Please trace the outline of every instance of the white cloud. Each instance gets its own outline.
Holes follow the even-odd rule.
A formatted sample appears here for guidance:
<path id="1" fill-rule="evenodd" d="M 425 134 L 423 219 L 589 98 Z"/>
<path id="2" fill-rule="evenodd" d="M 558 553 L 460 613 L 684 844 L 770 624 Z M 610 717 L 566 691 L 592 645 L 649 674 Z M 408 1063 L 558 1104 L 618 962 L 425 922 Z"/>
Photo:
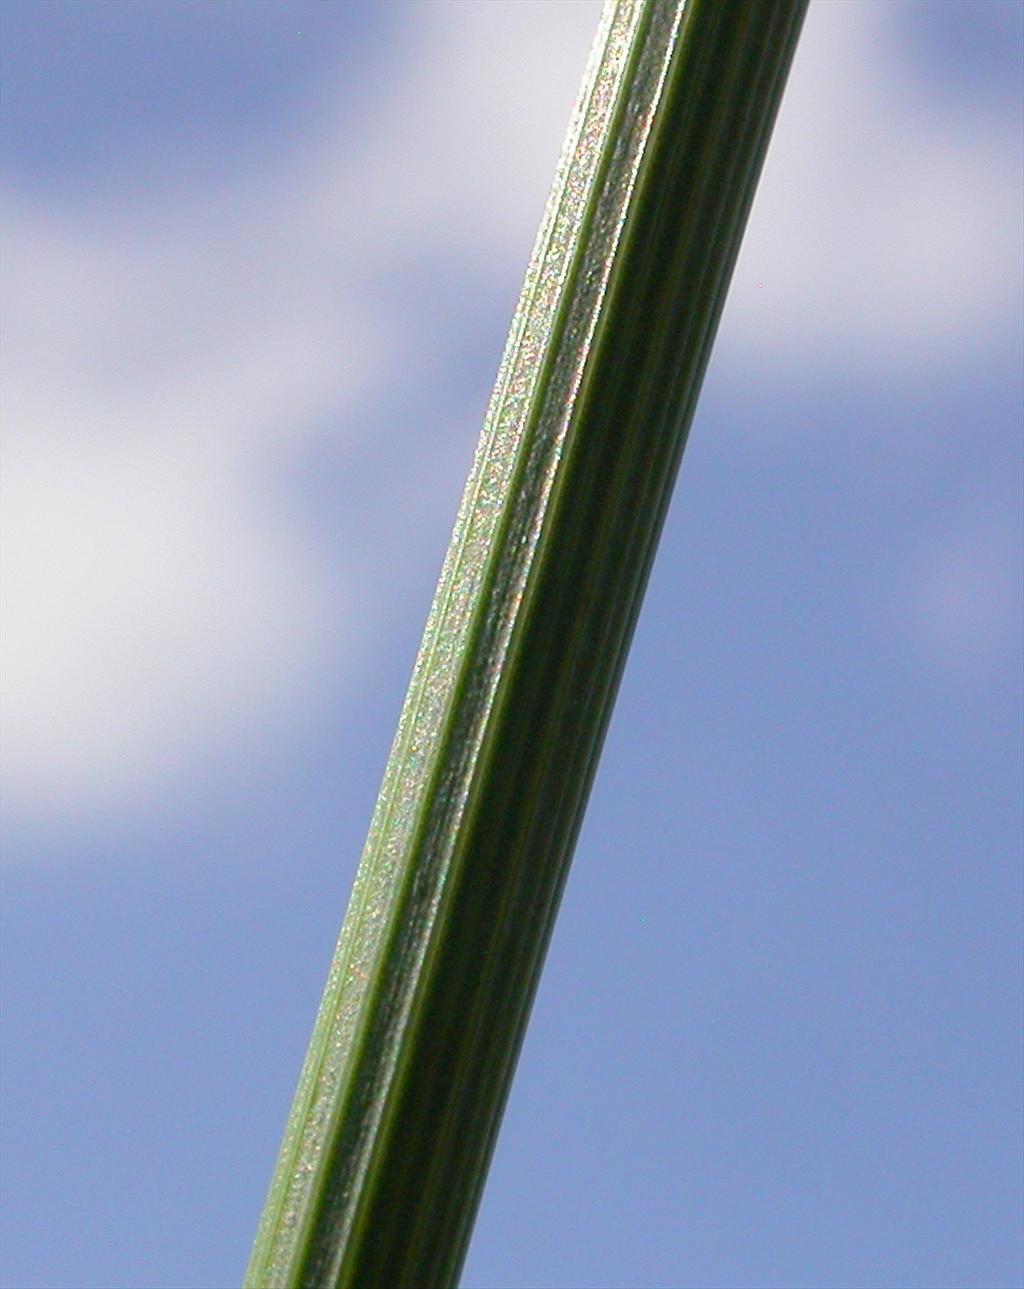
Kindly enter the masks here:
<path id="1" fill-rule="evenodd" d="M 104 808 L 166 787 L 179 772 L 200 770 L 227 745 L 279 720 L 363 642 L 367 615 L 345 597 L 345 568 L 298 533 L 268 483 L 286 453 L 329 422 L 350 428 L 372 404 L 375 384 L 391 390 L 431 347 L 409 329 L 385 285 L 396 263 L 433 247 L 486 266 L 518 277 L 539 215 L 593 26 L 593 7 L 555 5 L 526 22 L 518 5 L 421 7 L 408 15 L 418 29 L 394 75 L 357 114 L 361 134 L 353 136 L 350 115 L 325 111 L 260 172 L 191 191 L 178 174 L 144 203 L 126 187 L 62 209 L 45 209 L 8 189 L 4 210 L 3 739 L 5 807 L 19 813 Z M 516 70 L 533 52 L 542 22 L 548 24 L 544 57 L 532 60 L 530 101 L 522 104 Z M 397 470 L 379 486 L 381 503 L 407 495 L 408 483 Z M 419 523 L 430 508 L 412 503 L 402 510 L 407 522 Z"/>
<path id="2" fill-rule="evenodd" d="M 1004 486 L 978 490 L 947 531 L 922 536 L 916 556 L 911 562 L 909 583 L 902 597 L 915 651 L 941 676 L 973 677 L 990 675 L 993 664 L 1005 663 L 1020 650 L 1024 557 L 1017 490 Z"/>
<path id="3" fill-rule="evenodd" d="M 3 556 L 3 755 L 6 804 L 17 809 L 96 803 L 150 787 L 227 726 L 248 727 L 256 713 L 294 695 L 324 663 L 338 585 L 290 529 L 263 478 L 269 451 L 319 409 L 356 398 L 373 363 L 357 353 L 357 326 L 364 341 L 374 330 L 356 315 L 330 325 L 314 301 L 281 300 L 247 308 L 248 284 L 225 287 L 225 271 L 208 271 L 203 246 L 183 247 L 168 233 L 144 227 L 131 241 L 72 226 L 58 231 L 9 200 L 5 214 Z"/>
<path id="4" fill-rule="evenodd" d="M 819 0 L 811 6 L 734 280 L 723 336 L 731 358 L 752 374 L 786 375 L 805 381 L 839 369 L 879 381 L 919 379 L 929 364 L 938 361 L 970 362 L 1020 311 L 1021 140 L 1017 121 L 995 119 L 983 105 L 972 111 L 962 100 L 945 100 L 906 68 L 902 55 L 901 6 L 859 0 Z"/>
<path id="5" fill-rule="evenodd" d="M 357 112 L 315 102 L 289 147 L 265 158 L 262 169 L 191 186 L 178 174 L 144 197 L 124 187 L 48 210 L 8 190 L 4 231 L 4 765 L 7 808 L 27 812 L 108 805 L 160 787 L 307 698 L 326 668 L 360 646 L 366 616 L 344 597 L 346 570 L 296 531 L 267 481 L 282 458 L 327 419 L 350 437 L 380 387 L 393 388 L 431 351 L 386 286 L 398 263 L 435 253 L 502 284 L 512 307 L 592 34 L 598 5 L 552 3 L 424 4 L 404 9 L 410 35 Z M 814 6 L 734 292 L 726 330 L 732 359 L 782 365 L 805 360 L 915 362 L 956 353 L 1004 307 L 1012 143 L 963 111 L 943 119 L 925 115 L 886 51 L 886 6 L 834 2 Z"/>
<path id="6" fill-rule="evenodd" d="M 984 666 L 1012 634 L 1019 611 L 1018 585 L 1015 580 L 1015 570 L 1008 566 L 1005 545 L 969 539 L 958 546 L 948 542 L 923 562 L 912 608 L 918 623 L 921 641 L 940 663 L 974 672 L 979 664 Z"/>

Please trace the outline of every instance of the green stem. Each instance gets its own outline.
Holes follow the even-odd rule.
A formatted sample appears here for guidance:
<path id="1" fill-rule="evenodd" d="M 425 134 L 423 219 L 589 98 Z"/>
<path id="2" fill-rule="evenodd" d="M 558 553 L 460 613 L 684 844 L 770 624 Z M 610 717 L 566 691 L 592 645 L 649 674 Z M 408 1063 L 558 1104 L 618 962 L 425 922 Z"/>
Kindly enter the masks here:
<path id="1" fill-rule="evenodd" d="M 512 328 L 484 430 L 425 632 L 247 1275 L 249 1288 L 442 1289 L 456 1282 L 622 666 L 807 0 L 611 0 L 606 9 Z"/>

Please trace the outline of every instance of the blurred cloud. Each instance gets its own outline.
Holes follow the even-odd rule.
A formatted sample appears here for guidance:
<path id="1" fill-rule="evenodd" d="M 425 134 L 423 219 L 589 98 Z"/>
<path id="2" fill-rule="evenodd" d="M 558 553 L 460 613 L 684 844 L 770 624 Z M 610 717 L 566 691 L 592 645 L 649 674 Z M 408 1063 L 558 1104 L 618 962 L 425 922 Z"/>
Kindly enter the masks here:
<path id="1" fill-rule="evenodd" d="M 921 542 L 916 558 L 911 563 L 905 600 L 911 635 L 920 656 L 943 674 L 973 677 L 985 673 L 1010 648 L 1019 649 L 1024 591 L 1024 546 L 1017 508 L 1020 499 L 1007 487 L 977 491 L 956 525 Z"/>
<path id="2" fill-rule="evenodd" d="M 805 381 L 832 377 L 837 368 L 875 382 L 920 380 L 935 362 L 968 364 L 1009 324 L 1019 333 L 1021 137 L 1019 112 L 1000 113 L 982 95 L 967 101 L 951 91 L 936 93 L 923 68 L 919 79 L 907 73 L 905 18 L 913 6 L 833 0 L 811 5 L 731 293 L 725 329 L 759 376 Z M 962 18 L 976 23 L 999 22 L 998 5 L 965 11 Z"/>
<path id="3" fill-rule="evenodd" d="M 571 103 L 594 19 L 591 5 L 550 7 L 544 56 L 531 59 L 537 31 L 509 6 L 416 7 L 403 59 L 356 114 L 322 102 L 291 143 L 260 168 L 192 187 L 177 173 L 143 199 L 121 175 L 108 190 L 57 207 L 7 187 L 4 204 L 3 271 L 3 615 L 5 623 L 3 754 L 6 808 L 29 813 L 109 807 L 156 789 L 309 701 L 328 669 L 343 667 L 360 645 L 367 616 L 351 604 L 342 553 L 323 550 L 293 521 L 275 487 L 283 456 L 331 423 L 340 438 L 372 407 L 375 392 L 403 382 L 429 347 L 406 323 L 394 291 L 381 290 L 397 262 L 442 246 L 488 266 L 501 253 L 521 272 Z M 381 504 L 408 496 L 399 469 L 376 478 Z M 531 60 L 532 93 L 523 105 L 517 80 L 524 58 Z M 414 524 L 422 510 L 407 504 L 402 513 Z"/>
<path id="4" fill-rule="evenodd" d="M 3 744 L 7 803 L 47 809 L 64 798 L 78 804 L 100 803 L 149 786 L 227 729 L 249 728 L 255 710 L 287 708 L 327 660 L 332 625 L 346 621 L 337 583 L 289 523 L 266 478 L 269 453 L 321 408 L 350 404 L 374 369 L 373 327 L 352 299 L 338 312 L 301 281 L 292 283 L 245 207 L 208 212 L 207 234 L 184 230 L 173 212 L 158 212 L 123 228 L 69 218 L 63 227 L 9 198 L 5 215 L 3 593 L 5 640 Z"/>
<path id="5" fill-rule="evenodd" d="M 103 807 L 163 787 L 174 773 L 203 767 L 217 748 L 280 721 L 315 693 L 318 679 L 364 647 L 367 618 L 353 603 L 343 552 L 327 551 L 292 521 L 275 482 L 282 458 L 327 424 L 354 450 L 381 392 L 410 381 L 431 345 L 411 324 L 412 300 L 388 285 L 397 264 L 438 254 L 471 277 L 508 284 L 510 312 L 597 18 L 596 3 L 409 5 L 390 69 L 356 105 L 314 94 L 287 142 L 276 137 L 262 161 L 216 179 L 177 170 L 161 188 L 125 184 L 44 202 L 8 182 L 4 200 L 4 758 L 7 807 L 26 812 Z M 853 372 L 923 372 L 934 361 L 961 362 L 1016 310 L 1018 143 L 1015 126 L 957 104 L 922 111 L 898 60 L 888 57 L 894 7 L 840 2 L 813 6 L 731 298 L 727 324 L 730 360 L 789 379 L 848 365 Z M 942 586 L 985 598 L 991 575 L 976 560 L 953 558 L 956 571 L 922 601 L 930 622 L 948 621 Z M 402 494 L 382 471 L 364 486 Z"/>

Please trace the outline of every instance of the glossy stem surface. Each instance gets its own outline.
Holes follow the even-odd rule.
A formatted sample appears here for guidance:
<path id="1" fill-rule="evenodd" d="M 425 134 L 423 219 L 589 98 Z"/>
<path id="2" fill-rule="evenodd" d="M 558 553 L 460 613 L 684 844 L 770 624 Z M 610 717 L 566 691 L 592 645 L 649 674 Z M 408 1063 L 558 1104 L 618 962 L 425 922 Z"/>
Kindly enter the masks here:
<path id="1" fill-rule="evenodd" d="M 611 0 L 605 10 L 522 294 L 415 667 L 246 1278 L 249 1288 L 443 1289 L 456 1283 L 614 696 L 807 0 Z"/>

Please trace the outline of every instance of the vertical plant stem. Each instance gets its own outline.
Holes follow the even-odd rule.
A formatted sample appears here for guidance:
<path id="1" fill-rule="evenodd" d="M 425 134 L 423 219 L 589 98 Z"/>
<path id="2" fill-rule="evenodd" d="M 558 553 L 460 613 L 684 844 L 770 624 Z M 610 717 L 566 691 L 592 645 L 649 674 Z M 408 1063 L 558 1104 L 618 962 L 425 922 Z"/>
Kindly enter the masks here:
<path id="1" fill-rule="evenodd" d="M 248 1287 L 444 1288 L 456 1282 L 618 680 L 807 0 L 613 0 L 607 5 L 517 312 L 408 693 L 247 1276 Z"/>

